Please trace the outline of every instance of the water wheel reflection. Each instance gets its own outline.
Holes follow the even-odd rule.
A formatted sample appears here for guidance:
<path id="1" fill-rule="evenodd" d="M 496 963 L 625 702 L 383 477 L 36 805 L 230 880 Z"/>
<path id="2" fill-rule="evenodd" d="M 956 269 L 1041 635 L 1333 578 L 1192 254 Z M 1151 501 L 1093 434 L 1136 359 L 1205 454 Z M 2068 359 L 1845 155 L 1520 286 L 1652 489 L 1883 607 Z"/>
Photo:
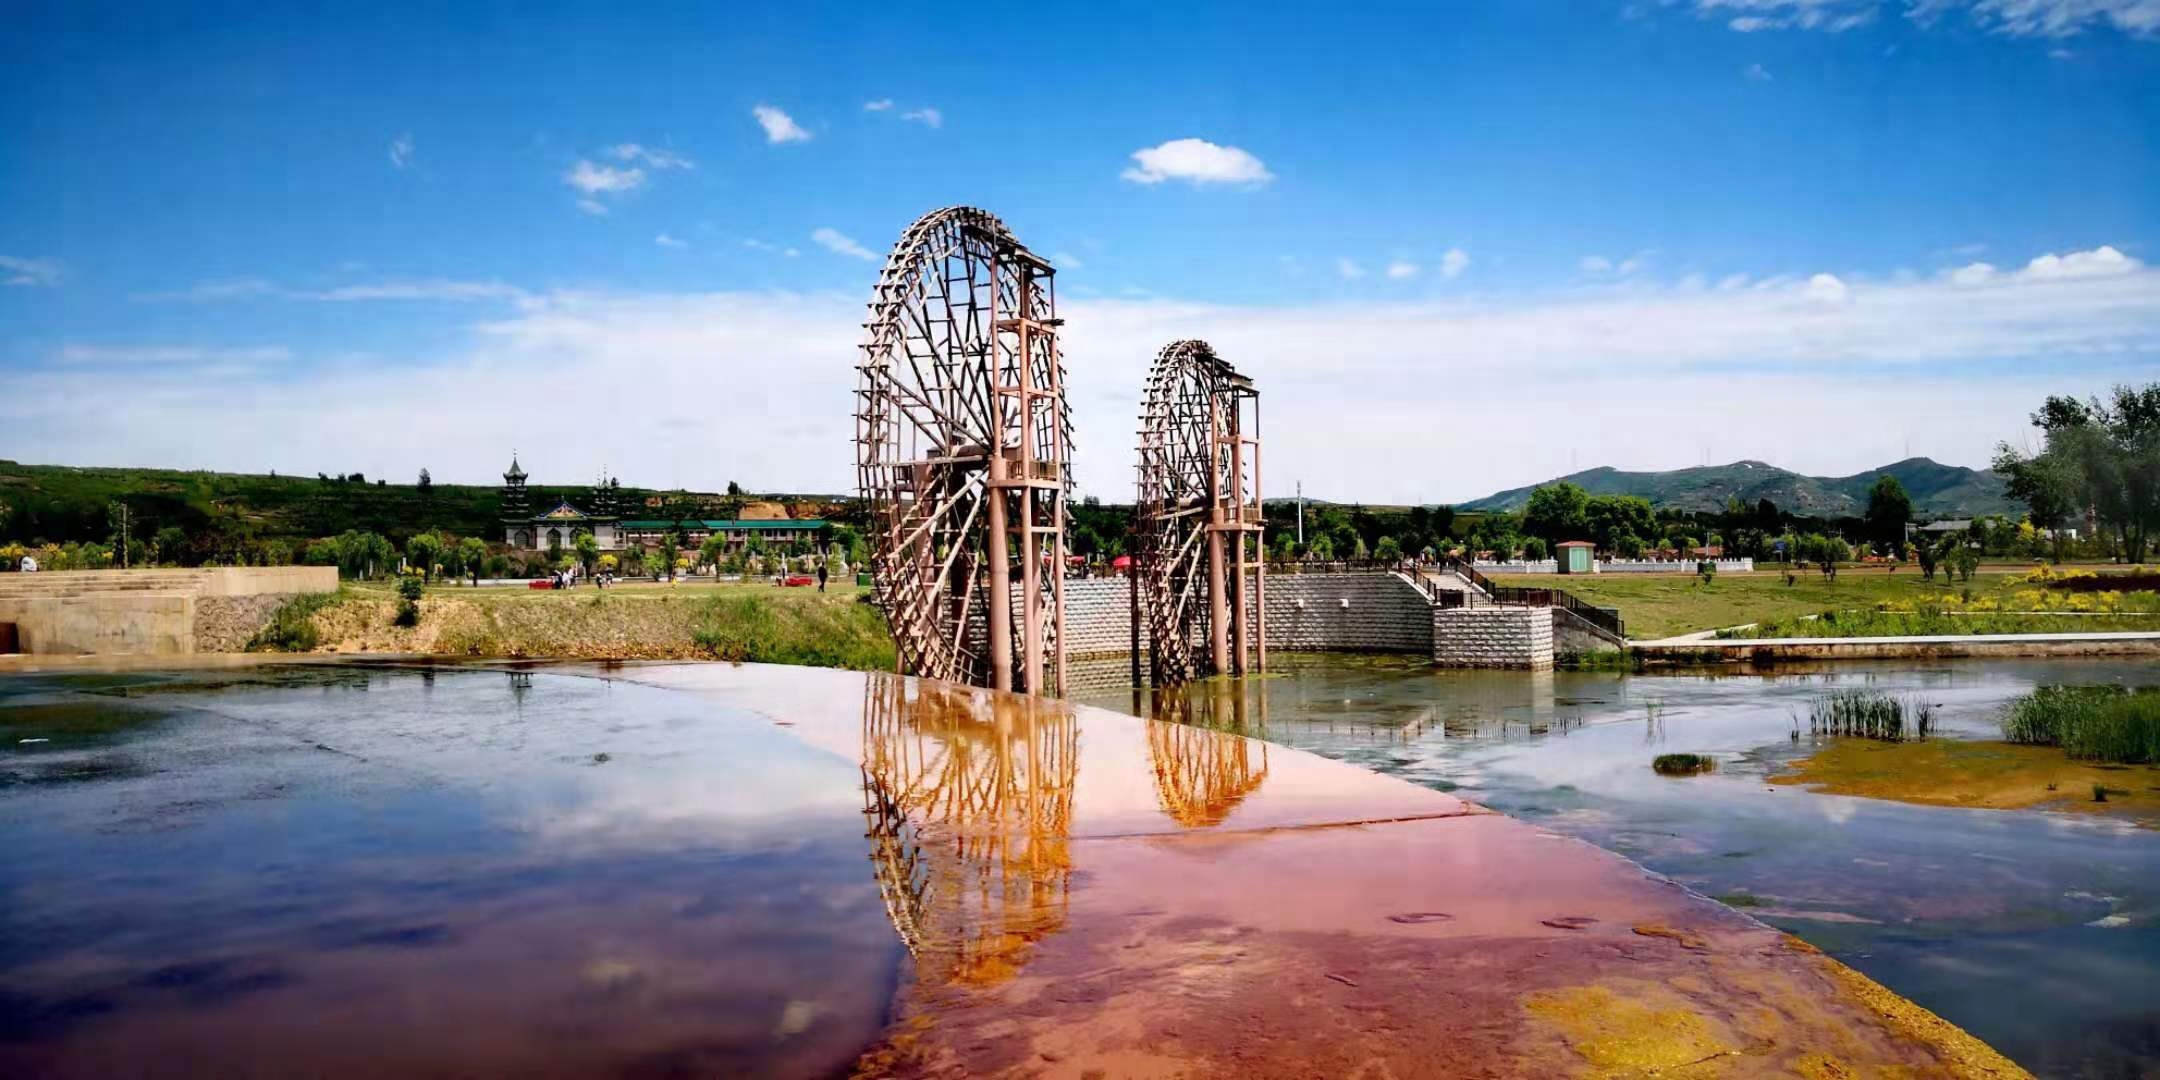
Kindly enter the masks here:
<path id="1" fill-rule="evenodd" d="M 1157 694 L 1151 716 L 1146 722 L 1149 751 L 1160 805 L 1166 814 L 1183 826 L 1196 828 L 1220 825 L 1245 798 L 1260 788 L 1268 772 L 1266 743 L 1215 727 L 1224 724 L 1243 725 L 1242 698 L 1215 697 L 1203 705 L 1186 693 Z"/>
<path id="2" fill-rule="evenodd" d="M 1015 974 L 1037 942 L 1065 924 L 1071 866 L 1069 846 L 1079 733 L 1070 707 L 1056 701 L 976 692 L 960 687 L 877 675 L 867 680 L 863 722 L 864 809 L 875 872 L 893 925 L 916 961 L 917 977 L 926 983 L 990 984 Z"/>

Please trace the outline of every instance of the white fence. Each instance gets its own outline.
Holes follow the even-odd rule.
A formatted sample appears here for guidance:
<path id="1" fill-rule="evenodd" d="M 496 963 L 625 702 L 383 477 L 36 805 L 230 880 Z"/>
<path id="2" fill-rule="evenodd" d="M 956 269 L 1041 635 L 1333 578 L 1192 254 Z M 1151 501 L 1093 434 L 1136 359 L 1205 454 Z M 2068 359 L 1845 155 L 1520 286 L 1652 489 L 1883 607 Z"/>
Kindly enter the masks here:
<path id="1" fill-rule="evenodd" d="M 1593 563 L 1593 573 L 1644 573 L 1695 574 L 1698 567 L 1698 560 L 1608 560 Z M 1554 574 L 1558 572 L 1555 559 L 1537 561 L 1481 562 L 1473 564 L 1480 572 L 1488 574 Z M 1752 572 L 1755 568 L 1753 558 L 1713 560 L 1719 573 Z"/>

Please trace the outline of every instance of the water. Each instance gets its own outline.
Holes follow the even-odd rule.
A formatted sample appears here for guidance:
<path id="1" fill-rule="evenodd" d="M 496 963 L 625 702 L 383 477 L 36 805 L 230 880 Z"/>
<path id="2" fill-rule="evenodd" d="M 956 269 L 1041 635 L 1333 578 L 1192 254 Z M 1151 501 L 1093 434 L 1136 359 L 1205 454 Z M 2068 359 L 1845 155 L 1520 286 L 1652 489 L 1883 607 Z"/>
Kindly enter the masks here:
<path id="1" fill-rule="evenodd" d="M 1198 683 L 1165 708 L 1172 715 L 1247 732 L 1449 791 L 1606 847 L 1794 933 L 1977 1035 L 2042 1076 L 2124 1077 L 2160 1074 L 2160 834 L 2113 818 L 2077 814 L 1938 808 L 1815 793 L 1763 783 L 1766 776 L 1807 749 L 1790 741 L 1794 713 L 1827 688 L 1865 686 L 1937 701 L 1948 734 L 1991 738 L 2000 704 L 2044 682 L 2160 682 L 2156 665 L 2113 661 L 1953 661 L 1906 668 L 1865 665 L 1794 675 L 1625 675 L 1592 673 L 1440 672 L 1409 662 L 1292 656 L 1263 679 Z M 1658 753 L 1685 751 L 1717 755 L 1717 773 L 1682 779 L 1660 778 L 1648 766 Z M 1102 696 L 1095 704 L 1135 710 L 1130 693 Z"/>
<path id="2" fill-rule="evenodd" d="M 859 763 L 794 739 L 768 719 L 660 689 L 563 675 L 268 668 L 242 675 L 0 679 L 0 1059 L 2 1075 L 588 1075 L 593 1073 L 811 1075 L 842 1071 L 881 1029 L 904 954 L 866 861 Z"/>

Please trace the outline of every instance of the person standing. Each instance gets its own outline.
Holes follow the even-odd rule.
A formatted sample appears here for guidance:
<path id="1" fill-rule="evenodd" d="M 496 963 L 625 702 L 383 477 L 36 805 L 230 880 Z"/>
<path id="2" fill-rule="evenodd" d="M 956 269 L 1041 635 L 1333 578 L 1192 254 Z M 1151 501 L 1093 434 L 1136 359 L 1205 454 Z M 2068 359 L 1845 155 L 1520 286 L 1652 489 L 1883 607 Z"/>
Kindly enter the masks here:
<path id="1" fill-rule="evenodd" d="M 828 575 L 828 568 L 826 562 L 821 560 L 817 567 L 818 588 L 821 593 L 826 591 L 826 587 Z"/>

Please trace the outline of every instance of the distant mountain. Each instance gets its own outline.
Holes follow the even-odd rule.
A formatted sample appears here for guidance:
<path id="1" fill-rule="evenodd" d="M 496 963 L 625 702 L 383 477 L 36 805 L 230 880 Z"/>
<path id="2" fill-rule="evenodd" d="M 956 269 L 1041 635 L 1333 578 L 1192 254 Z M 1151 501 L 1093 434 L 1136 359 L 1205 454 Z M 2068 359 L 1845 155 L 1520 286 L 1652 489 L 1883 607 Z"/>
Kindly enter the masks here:
<path id="1" fill-rule="evenodd" d="M 1642 496 L 1656 507 L 1690 511 L 1716 511 L 1734 496 L 1751 505 L 1766 496 L 1782 511 L 1818 517 L 1856 516 L 1864 511 L 1869 491 L 1880 475 L 1895 476 L 1911 497 L 1916 515 L 1923 517 L 1960 517 L 1995 514 L 2015 515 L 2023 508 L 2007 496 L 2002 479 L 1994 474 L 1915 457 L 1845 477 L 1810 477 L 1754 460 L 1658 472 L 1624 472 L 1604 466 L 1557 478 L 1580 486 L 1592 494 Z M 1457 506 L 1464 510 L 1521 510 L 1537 485 L 1503 491 Z"/>

